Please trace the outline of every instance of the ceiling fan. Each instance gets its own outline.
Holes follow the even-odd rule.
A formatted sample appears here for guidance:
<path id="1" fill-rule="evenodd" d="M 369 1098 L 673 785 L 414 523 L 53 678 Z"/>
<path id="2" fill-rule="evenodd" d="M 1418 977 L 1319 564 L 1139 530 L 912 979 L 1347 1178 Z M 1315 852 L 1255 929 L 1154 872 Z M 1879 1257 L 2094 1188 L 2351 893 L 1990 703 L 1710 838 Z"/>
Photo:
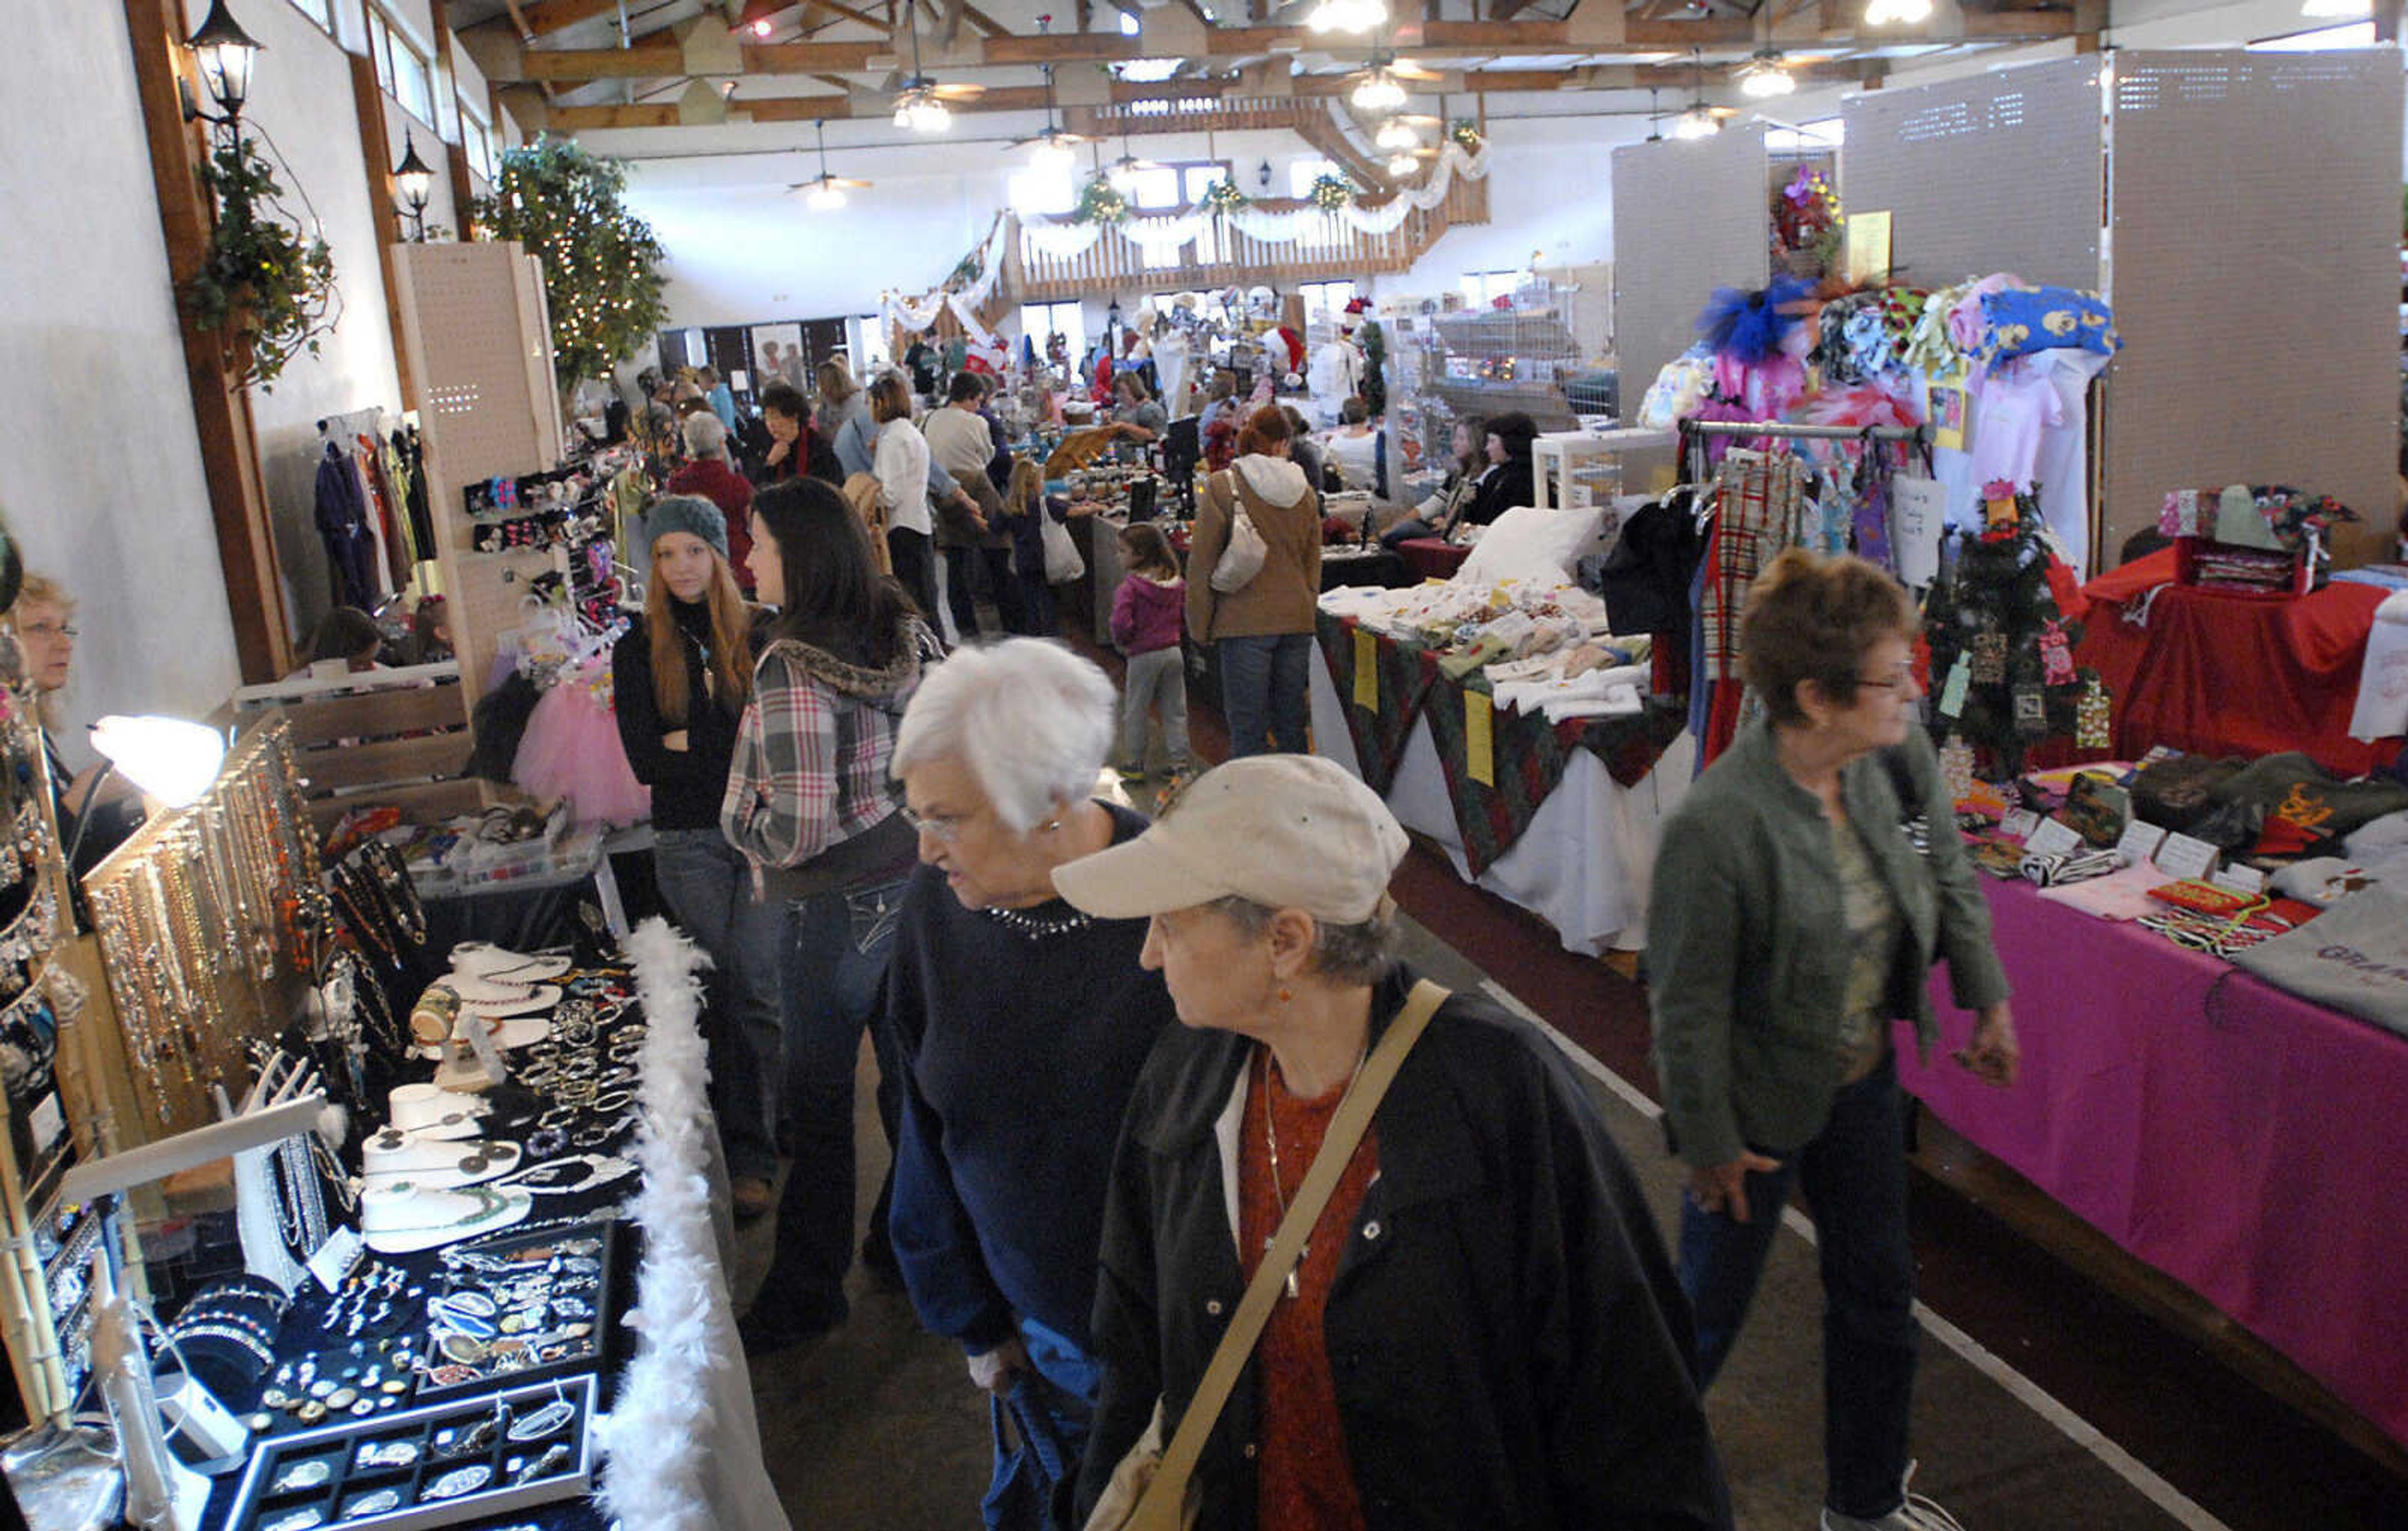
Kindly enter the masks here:
<path id="1" fill-rule="evenodd" d="M 1075 162 L 1074 146 L 1091 141 L 1087 136 L 1072 133 L 1056 122 L 1054 65 L 1043 65 L 1046 92 L 1046 123 L 1039 132 L 1012 140 L 1004 147 L 1009 150 L 1036 145 L 1033 160 L 1041 167 L 1068 171 Z M 1040 34 L 1051 18 L 1039 18 Z"/>
<path id="2" fill-rule="evenodd" d="M 884 87 L 895 93 L 895 122 L 896 126 L 927 133 L 943 132 L 950 124 L 949 100 L 970 99 L 983 93 L 984 86 L 972 83 L 940 84 L 922 71 L 919 40 L 914 17 L 918 0 L 906 0 L 903 25 L 910 39 L 911 67 L 908 75 L 890 76 Z"/>
<path id="3" fill-rule="evenodd" d="M 808 207 L 814 211 L 835 210 L 845 205 L 847 190 L 867 190 L 874 184 L 870 180 L 835 177 L 828 171 L 824 144 L 824 123 L 823 120 L 814 123 L 818 142 L 821 174 L 813 179 L 788 187 L 789 192 L 803 193 Z"/>
<path id="4" fill-rule="evenodd" d="M 1405 104 L 1407 93 L 1405 82 L 1427 83 L 1440 81 L 1443 77 L 1409 61 L 1399 61 L 1391 49 L 1373 50 L 1365 68 L 1349 77 L 1353 80 L 1347 91 L 1347 99 L 1356 109 L 1377 113 L 1392 112 Z"/>

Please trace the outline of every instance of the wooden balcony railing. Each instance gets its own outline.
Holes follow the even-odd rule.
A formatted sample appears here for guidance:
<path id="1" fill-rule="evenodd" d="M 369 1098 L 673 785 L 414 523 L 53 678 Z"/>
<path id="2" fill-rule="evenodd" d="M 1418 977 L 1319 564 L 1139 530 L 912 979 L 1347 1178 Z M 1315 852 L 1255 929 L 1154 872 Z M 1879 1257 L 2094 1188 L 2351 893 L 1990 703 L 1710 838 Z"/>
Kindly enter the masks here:
<path id="1" fill-rule="evenodd" d="M 1166 253 L 1158 244 L 1150 259 L 1147 249 L 1118 228 L 1107 229 L 1087 250 L 1074 257 L 1048 255 L 1014 222 L 998 292 L 1014 304 L 1068 301 L 1096 293 L 1149 290 L 1204 290 L 1232 285 L 1285 287 L 1297 282 L 1405 272 L 1452 226 L 1488 222 L 1488 194 L 1485 181 L 1457 177 L 1439 207 L 1411 212 L 1398 228 L 1384 235 L 1366 234 L 1337 219 L 1319 220 L 1326 234 L 1290 242 L 1254 240 L 1217 219 L 1207 230 Z M 1132 218 L 1128 226 L 1185 217 L 1196 209 L 1180 207 Z M 1254 204 L 1268 212 L 1288 211 L 1305 206 L 1300 202 L 1267 200 Z"/>

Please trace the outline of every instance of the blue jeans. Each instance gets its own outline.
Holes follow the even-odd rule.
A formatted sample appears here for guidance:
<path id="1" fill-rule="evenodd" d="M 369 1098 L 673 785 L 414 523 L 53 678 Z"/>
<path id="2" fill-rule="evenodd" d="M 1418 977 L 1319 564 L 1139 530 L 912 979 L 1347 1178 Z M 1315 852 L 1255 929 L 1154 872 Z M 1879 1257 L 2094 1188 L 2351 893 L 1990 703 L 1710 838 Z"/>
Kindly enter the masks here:
<path id="1" fill-rule="evenodd" d="M 1230 737 L 1229 758 L 1273 752 L 1309 753 L 1309 666 L 1314 637 L 1308 633 L 1221 638 L 1216 646 L 1223 709 Z"/>
<path id="2" fill-rule="evenodd" d="M 1827 1505 L 1844 1515 L 1877 1520 L 1901 1504 L 1913 1381 L 1919 1337 L 1914 1313 L 1914 1274 L 1907 1222 L 1902 1098 L 1891 1056 L 1873 1074 L 1840 1091 L 1823 1132 L 1800 1149 L 1781 1156 L 1778 1170 L 1747 1175 L 1744 1192 L 1752 1220 L 1745 1224 L 1684 1198 L 1677 1277 L 1695 1311 L 1699 1388 L 1712 1382 L 1738 1336 L 1793 1184 L 1802 1184 L 1815 1218 L 1824 1302 Z"/>
<path id="3" fill-rule="evenodd" d="M 706 1028 L 713 1103 L 731 1177 L 773 1180 L 778 1166 L 773 1129 L 783 1046 L 779 987 L 783 909 L 754 903 L 749 863 L 717 828 L 656 831 L 654 851 L 656 881 L 672 918 L 710 956 L 713 966 L 706 980 Z"/>
<path id="4" fill-rule="evenodd" d="M 794 1159 L 778 1206 L 774 1261 L 751 1312 L 765 1328 L 804 1333 L 821 1332 L 839 1324 L 850 1311 L 841 1285 L 854 1255 L 855 1167 L 853 1120 L 854 1077 L 862 1031 L 869 1029 L 882 1077 L 893 1075 L 901 1064 L 882 1012 L 883 985 L 905 887 L 900 880 L 873 889 L 819 894 L 783 906 L 786 937 L 782 979 L 785 1039 L 784 1109 L 796 1131 Z"/>
<path id="5" fill-rule="evenodd" d="M 995 1459 L 990 1486 L 982 1502 L 984 1524 L 996 1531 L 1041 1531 L 1052 1524 L 1049 1498 L 1056 1482 L 1076 1478 L 1100 1390 L 1101 1362 L 1081 1351 L 1074 1341 L 1033 1319 L 1022 1318 L 1017 1324 L 1035 1375 L 1023 1375 L 1014 1384 L 1010 1399 L 990 1398 Z M 1042 1432 L 1043 1440 L 1030 1440 L 1031 1432 Z M 1007 1417 L 1015 1428 L 1006 1430 Z"/>

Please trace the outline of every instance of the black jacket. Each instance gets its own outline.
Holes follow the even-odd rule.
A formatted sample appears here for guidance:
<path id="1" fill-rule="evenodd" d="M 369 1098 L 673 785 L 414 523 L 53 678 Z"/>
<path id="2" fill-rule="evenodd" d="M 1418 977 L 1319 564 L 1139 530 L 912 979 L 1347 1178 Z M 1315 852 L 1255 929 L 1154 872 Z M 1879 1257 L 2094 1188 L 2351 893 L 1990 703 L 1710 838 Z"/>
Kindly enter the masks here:
<path id="1" fill-rule="evenodd" d="M 1464 511 L 1461 519 L 1469 524 L 1491 524 L 1508 509 L 1531 505 L 1536 494 L 1531 460 L 1526 456 L 1510 457 L 1481 480 L 1472 502 Z"/>
<path id="2" fill-rule="evenodd" d="M 683 634 L 688 674 L 688 717 L 684 720 L 663 719 L 657 708 L 647 625 L 640 620 L 615 642 L 612 655 L 614 712 L 620 737 L 634 776 L 652 790 L 652 822 L 657 830 L 717 829 L 741 714 L 713 701 L 706 691 L 704 646 L 710 637 L 706 606 L 671 600 L 670 607 Z M 682 728 L 688 733 L 688 747 L 683 752 L 666 749 L 663 737 Z"/>
<path id="3" fill-rule="evenodd" d="M 1413 1527 L 1661 1531 L 1730 1525 L 1726 1487 L 1689 1370 L 1690 1318 L 1639 1187 L 1563 1058 L 1527 1028 L 1478 1000 L 1457 995 L 1443 1007 L 1403 1066 L 1374 1118 L 1380 1159 L 1324 1311 L 1330 1365 L 1360 1504 L 1371 1531 Z M 1081 1521 L 1145 1424 L 1158 1393 L 1173 1430 L 1243 1292 L 1216 1128 L 1254 1046 L 1235 1033 L 1168 1027 L 1157 1042 L 1131 1099 L 1107 1203 L 1094 1335 L 1108 1370 L 1077 1495 Z M 1197 1469 L 1202 1525 L 1254 1531 L 1256 1381 L 1250 1365 L 1207 1444 Z M 1373 1030 L 1383 1032 L 1411 986 L 1400 975 L 1375 991 Z"/>

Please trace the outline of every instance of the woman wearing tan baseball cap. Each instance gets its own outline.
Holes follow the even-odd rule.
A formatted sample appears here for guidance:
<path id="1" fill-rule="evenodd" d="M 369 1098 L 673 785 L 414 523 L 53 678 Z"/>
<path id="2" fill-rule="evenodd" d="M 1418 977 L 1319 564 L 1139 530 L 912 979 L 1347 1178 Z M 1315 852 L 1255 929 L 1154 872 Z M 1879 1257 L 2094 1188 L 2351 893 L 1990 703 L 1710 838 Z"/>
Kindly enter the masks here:
<path id="1" fill-rule="evenodd" d="M 1160 1409 L 1160 1439 L 1173 1442 L 1192 1399 L 1211 1427 L 1187 1484 L 1204 1524 L 1366 1524 L 1407 1520 L 1415 1524 L 1728 1526 L 1727 1497 L 1689 1370 L 1689 1322 L 1656 1227 L 1585 1091 L 1552 1045 L 1481 999 L 1446 996 L 1381 1092 L 1383 1035 L 1412 1029 L 1388 882 L 1408 841 L 1378 795 L 1328 760 L 1276 753 L 1232 761 L 1197 779 L 1142 836 L 1054 869 L 1054 886 L 1071 905 L 1105 919 L 1151 918 L 1140 962 L 1162 971 L 1182 1026 L 1162 1032 L 1132 1094 L 1108 1195 L 1094 1333 L 1107 1372 L 1077 1495 L 1082 1522 Z M 1225 1403 L 1198 1388 L 1306 1176 L 1360 1079 L 1376 1109 L 1291 1266 L 1265 1281 L 1271 1309 Z"/>

